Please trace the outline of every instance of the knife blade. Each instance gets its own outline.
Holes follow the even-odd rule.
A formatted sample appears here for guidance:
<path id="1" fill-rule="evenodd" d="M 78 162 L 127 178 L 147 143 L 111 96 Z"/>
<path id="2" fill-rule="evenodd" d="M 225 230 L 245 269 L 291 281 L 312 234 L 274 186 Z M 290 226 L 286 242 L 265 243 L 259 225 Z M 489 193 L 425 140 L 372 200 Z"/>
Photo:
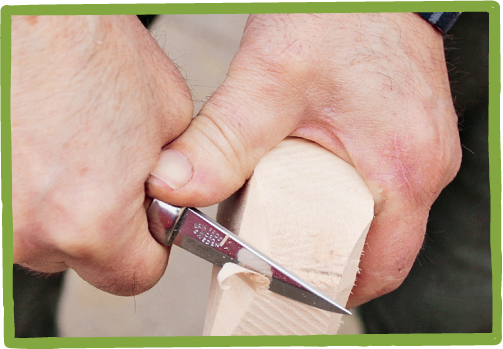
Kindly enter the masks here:
<path id="1" fill-rule="evenodd" d="M 220 267 L 229 262 L 233 263 L 262 274 L 270 280 L 269 290 L 305 304 L 324 310 L 347 315 L 352 315 L 349 311 L 313 286 L 304 281 L 248 244 L 230 231 L 195 208 L 179 207 L 154 199 L 147 210 L 149 229 L 154 237 L 161 243 L 167 246 L 176 245 Z"/>

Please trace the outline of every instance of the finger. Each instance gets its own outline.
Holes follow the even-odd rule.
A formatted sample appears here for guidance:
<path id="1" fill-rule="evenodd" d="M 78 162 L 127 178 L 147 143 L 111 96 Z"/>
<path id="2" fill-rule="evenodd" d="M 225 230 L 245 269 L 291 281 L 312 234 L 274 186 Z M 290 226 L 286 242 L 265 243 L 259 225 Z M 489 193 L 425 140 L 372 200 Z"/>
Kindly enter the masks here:
<path id="1" fill-rule="evenodd" d="M 159 244 L 150 233 L 143 214 L 139 214 L 140 226 L 135 224 L 124 234 L 131 237 L 124 243 L 119 243 L 115 246 L 104 247 L 100 250 L 93 249 L 93 258 L 86 258 L 86 251 L 82 249 L 80 255 L 72 258 L 66 262 L 74 270 L 85 280 L 94 286 L 106 292 L 118 295 L 127 296 L 136 295 L 148 290 L 156 284 L 162 276 L 167 266 L 170 248 Z"/>
<path id="2" fill-rule="evenodd" d="M 422 246 L 428 213 L 428 211 L 413 207 L 407 208 L 407 204 L 399 204 L 398 200 L 393 204 L 387 206 L 375 216 L 369 231 L 359 265 L 359 270 L 354 287 L 347 304 L 350 309 L 394 290 L 399 287 L 409 272 Z"/>
<path id="3" fill-rule="evenodd" d="M 407 154 L 393 157 L 392 161 L 388 158 L 381 156 L 377 153 L 363 157 L 367 160 L 364 166 L 359 158 L 355 162 L 373 195 L 375 202 L 375 216 L 368 234 L 359 267 L 360 271 L 348 303 L 348 307 L 357 306 L 394 290 L 399 287 L 408 274 L 414 263 L 423 243 L 430 208 L 442 190 L 454 177 L 460 166 L 460 149 L 458 141 L 447 147 L 440 146 L 429 136 L 427 142 L 422 142 L 418 139 L 425 136 L 416 131 L 416 139 L 411 135 L 407 138 L 418 146 L 416 155 Z M 434 156 L 420 158 L 420 154 L 436 154 Z M 438 164 L 442 164 L 444 170 L 438 171 Z M 368 171 L 366 165 L 378 170 Z M 380 164 L 368 164 L 375 161 Z"/>
<path id="4" fill-rule="evenodd" d="M 148 194 L 175 205 L 206 206 L 222 201 L 242 186 L 264 154 L 291 133 L 297 123 L 295 105 L 285 105 L 282 90 L 275 79 L 261 76 L 262 72 L 253 73 L 253 69 L 243 70 L 238 68 L 239 63 L 235 63 L 231 68 L 228 77 L 202 109 L 198 116 L 194 118 L 188 129 L 162 152 L 148 182 Z"/>

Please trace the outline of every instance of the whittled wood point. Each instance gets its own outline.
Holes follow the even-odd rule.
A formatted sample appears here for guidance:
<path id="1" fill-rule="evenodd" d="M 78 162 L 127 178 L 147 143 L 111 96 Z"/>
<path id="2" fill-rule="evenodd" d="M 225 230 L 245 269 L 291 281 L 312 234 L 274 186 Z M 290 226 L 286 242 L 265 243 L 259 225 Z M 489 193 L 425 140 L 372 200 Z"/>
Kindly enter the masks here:
<path id="1" fill-rule="evenodd" d="M 247 185 L 219 206 L 218 221 L 255 247 L 303 279 L 333 298 L 342 305 L 346 303 L 355 280 L 361 253 L 367 232 L 373 217 L 373 199 L 365 183 L 354 168 L 330 152 L 316 144 L 301 139 L 291 138 L 285 140 L 273 149 L 260 161 Z M 328 312 L 296 302 L 271 292 L 265 287 L 261 278 L 246 272 L 235 272 L 222 276 L 228 288 L 223 290 L 216 279 L 220 268 L 214 268 L 204 334 L 221 336 L 238 335 L 291 335 L 336 334 L 343 315 Z"/>

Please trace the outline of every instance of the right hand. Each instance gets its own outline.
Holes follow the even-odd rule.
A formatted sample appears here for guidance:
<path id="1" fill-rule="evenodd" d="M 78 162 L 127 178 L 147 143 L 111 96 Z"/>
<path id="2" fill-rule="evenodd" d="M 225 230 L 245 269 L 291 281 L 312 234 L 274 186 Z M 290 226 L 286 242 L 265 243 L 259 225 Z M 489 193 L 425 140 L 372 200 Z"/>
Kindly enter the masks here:
<path id="1" fill-rule="evenodd" d="M 162 147 L 174 139 L 188 126 L 193 114 L 191 95 L 180 73 L 135 16 L 14 16 L 12 22 L 12 82 L 11 95 L 14 262 L 38 272 L 58 272 L 71 267 L 84 279 L 98 288 L 118 295 L 135 295 L 153 286 L 163 274 L 167 263 L 169 249 L 159 244 L 149 233 L 144 204 L 145 196 L 144 183 L 154 167 Z"/>
<path id="2" fill-rule="evenodd" d="M 456 116 L 451 97 L 441 34 L 415 13 L 330 13 L 326 14 L 257 14 L 249 17 L 239 49 L 231 64 L 226 79 L 206 103 L 186 131 L 163 152 L 148 185 L 149 193 L 176 205 L 209 205 L 224 199 L 238 189 L 252 173 L 259 160 L 271 149 L 288 136 L 301 137 L 317 143 L 354 166 L 368 186 L 375 199 L 375 217 L 368 234 L 356 284 L 347 306 L 353 307 L 393 290 L 405 279 L 422 245 L 430 207 L 444 187 L 454 178 L 460 165 L 461 153 Z M 185 177 L 170 178 L 176 165 L 184 169 Z"/>

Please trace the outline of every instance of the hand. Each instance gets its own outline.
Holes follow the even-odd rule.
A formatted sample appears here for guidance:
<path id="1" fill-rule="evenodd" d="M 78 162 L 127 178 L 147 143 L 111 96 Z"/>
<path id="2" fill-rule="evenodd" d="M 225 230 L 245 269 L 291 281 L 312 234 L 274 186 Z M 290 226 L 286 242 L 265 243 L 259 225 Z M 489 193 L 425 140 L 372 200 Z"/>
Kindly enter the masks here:
<path id="1" fill-rule="evenodd" d="M 120 295 L 138 294 L 153 286 L 165 271 L 169 250 L 159 244 L 149 233 L 144 205 L 146 179 L 153 168 L 163 145 L 169 143 L 187 127 L 192 117 L 192 103 L 190 93 L 179 72 L 135 16 L 31 16 L 12 18 L 12 97 L 11 102 L 14 246 L 14 262 L 39 272 L 57 272 L 71 267 L 83 278 L 100 289 Z"/>
<path id="2" fill-rule="evenodd" d="M 228 76 L 181 137 L 175 140 L 161 156 L 148 185 L 148 192 L 173 204 L 203 206 L 221 201 L 238 189 L 251 174 L 255 166 L 264 154 L 287 136 L 301 137 L 316 142 L 354 166 L 365 180 L 375 199 L 375 216 L 360 265 L 361 271 L 347 307 L 353 307 L 392 290 L 399 286 L 409 271 L 422 244 L 430 207 L 442 189 L 453 179 L 459 167 L 461 155 L 456 116 L 451 99 L 441 35 L 416 14 L 290 14 L 251 15 L 248 20 L 239 50 L 231 64 Z"/>

